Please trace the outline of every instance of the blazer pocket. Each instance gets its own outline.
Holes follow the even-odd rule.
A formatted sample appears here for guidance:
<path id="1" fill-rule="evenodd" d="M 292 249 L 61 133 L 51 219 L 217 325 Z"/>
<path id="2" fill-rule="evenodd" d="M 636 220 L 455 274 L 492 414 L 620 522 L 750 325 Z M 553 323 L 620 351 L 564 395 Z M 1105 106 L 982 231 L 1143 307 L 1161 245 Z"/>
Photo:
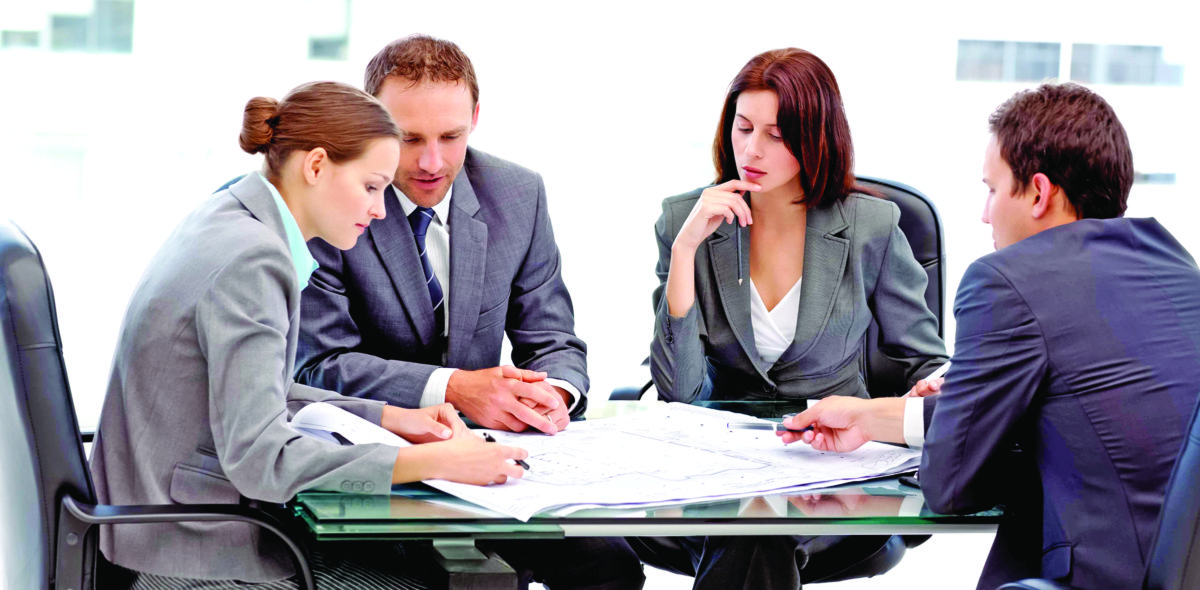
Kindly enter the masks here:
<path id="1" fill-rule="evenodd" d="M 1072 545 L 1066 543 L 1053 545 L 1043 550 L 1041 565 L 1042 576 L 1045 578 L 1055 580 L 1067 578 L 1071 574 L 1072 566 Z"/>
<path id="2" fill-rule="evenodd" d="M 505 320 L 508 306 L 508 298 L 505 298 L 494 306 L 485 311 L 481 312 L 476 323 L 476 332 L 490 328 Z"/>
<path id="3" fill-rule="evenodd" d="M 239 503 L 241 495 L 229 480 L 218 474 L 199 468 L 183 464 L 177 464 L 172 474 L 169 491 L 170 499 L 182 504 L 203 504 L 207 503 L 234 504 Z"/>

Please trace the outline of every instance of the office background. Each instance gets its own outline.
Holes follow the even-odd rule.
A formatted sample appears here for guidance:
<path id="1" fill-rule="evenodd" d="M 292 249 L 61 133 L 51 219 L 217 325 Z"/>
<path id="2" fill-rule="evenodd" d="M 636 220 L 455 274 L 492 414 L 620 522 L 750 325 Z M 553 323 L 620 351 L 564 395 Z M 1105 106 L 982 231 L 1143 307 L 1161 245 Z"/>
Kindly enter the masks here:
<path id="1" fill-rule="evenodd" d="M 713 176 L 709 148 L 728 81 L 758 51 L 785 46 L 803 47 L 824 58 L 839 78 L 857 150 L 856 172 L 909 183 L 934 199 L 946 226 L 950 293 L 969 261 L 991 250 L 990 230 L 980 222 L 985 191 L 980 179 L 988 113 L 1014 92 L 1045 79 L 1080 80 L 1111 101 L 1130 134 L 1137 176 L 1128 215 L 1158 217 L 1192 252 L 1199 252 L 1196 160 L 1200 159 L 1197 74 L 1200 46 L 1179 2 L 992 2 L 602 2 L 396 2 L 388 0 L 0 0 L 0 214 L 19 223 L 42 250 L 55 285 L 66 355 L 81 427 L 90 431 L 97 422 L 117 333 L 127 301 L 144 266 L 178 221 L 225 180 L 259 166 L 235 144 L 243 105 L 253 95 L 280 97 L 300 82 L 325 78 L 361 85 L 364 64 L 386 41 L 418 31 L 456 41 L 473 58 L 481 88 L 481 116 L 472 145 L 543 173 L 580 334 L 588 343 L 594 397 L 603 398 L 613 387 L 645 379 L 637 367 L 649 348 L 655 253 L 652 230 L 662 198 L 706 184 Z"/>

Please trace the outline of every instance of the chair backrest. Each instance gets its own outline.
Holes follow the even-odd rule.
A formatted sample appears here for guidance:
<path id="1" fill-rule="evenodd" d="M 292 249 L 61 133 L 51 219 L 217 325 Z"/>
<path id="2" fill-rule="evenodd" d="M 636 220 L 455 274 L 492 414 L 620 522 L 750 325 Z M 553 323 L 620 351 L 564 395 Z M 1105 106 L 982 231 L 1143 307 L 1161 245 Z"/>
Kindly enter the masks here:
<path id="1" fill-rule="evenodd" d="M 945 277 L 944 250 L 944 235 L 940 217 L 932 202 L 924 194 L 909 186 L 897 182 L 869 177 L 857 177 L 859 184 L 879 192 L 886 199 L 896 204 L 900 210 L 899 225 L 907 239 L 916 259 L 928 274 L 928 283 L 925 294 L 926 303 L 937 319 L 939 336 L 944 339 Z M 879 327 L 873 320 L 867 335 L 863 360 L 863 370 L 868 392 L 875 397 L 903 395 L 908 389 L 903 366 L 884 355 L 879 349 Z"/>
<path id="2" fill-rule="evenodd" d="M 1167 485 L 1163 503 L 1160 513 L 1159 528 L 1148 559 L 1144 588 L 1148 590 L 1179 590 L 1200 588 L 1200 494 L 1196 494 L 1196 485 L 1200 480 L 1200 404 L 1198 404 L 1190 425 L 1179 456 Z"/>
<path id="3" fill-rule="evenodd" d="M 0 521 L 0 535 L 4 535 L 4 588 L 50 588 L 54 575 L 57 516 L 62 496 L 69 494 L 80 502 L 95 503 L 95 493 L 88 469 L 66 375 L 52 289 L 39 252 L 23 232 L 10 222 L 0 222 L 0 343 L 0 460 L 0 516 L 13 522 Z"/>

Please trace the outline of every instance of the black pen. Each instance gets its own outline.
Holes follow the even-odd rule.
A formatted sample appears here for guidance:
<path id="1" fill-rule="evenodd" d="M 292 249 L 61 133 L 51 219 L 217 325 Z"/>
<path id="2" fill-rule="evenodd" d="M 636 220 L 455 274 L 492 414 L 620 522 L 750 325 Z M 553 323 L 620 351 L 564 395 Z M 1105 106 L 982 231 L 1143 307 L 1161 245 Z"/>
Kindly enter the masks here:
<path id="1" fill-rule="evenodd" d="M 526 461 L 519 459 L 515 459 L 515 463 L 520 466 L 526 470 L 530 470 L 530 467 Z M 488 432 L 483 434 L 485 442 L 492 443 L 498 442 Z"/>
<path id="2" fill-rule="evenodd" d="M 739 220 L 735 218 L 735 229 L 736 251 L 738 271 L 738 282 L 739 286 L 742 285 L 744 276 L 744 268 L 742 256 L 742 226 Z M 736 193 L 744 199 L 745 197 L 744 193 L 738 192 Z"/>

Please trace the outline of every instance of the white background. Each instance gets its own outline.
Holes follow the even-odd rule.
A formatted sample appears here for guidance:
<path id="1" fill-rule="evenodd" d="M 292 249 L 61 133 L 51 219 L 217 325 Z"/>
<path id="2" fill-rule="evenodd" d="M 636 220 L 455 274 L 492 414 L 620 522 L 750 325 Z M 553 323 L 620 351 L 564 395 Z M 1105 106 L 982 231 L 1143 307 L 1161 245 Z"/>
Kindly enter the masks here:
<path id="1" fill-rule="evenodd" d="M 987 3 L 893 2 L 408 2 L 352 0 L 348 20 L 341 2 L 273 0 L 136 0 L 132 54 L 105 55 L 0 49 L 0 214 L 19 223 L 41 249 L 55 286 L 62 334 L 81 428 L 92 429 L 98 418 L 122 312 L 141 271 L 178 220 L 226 180 L 260 165 L 236 147 L 242 108 L 252 95 L 281 96 L 299 83 L 326 78 L 361 85 L 363 67 L 388 40 L 419 31 L 456 41 L 474 61 L 481 88 L 481 116 L 471 145 L 543 173 L 580 336 L 588 343 L 593 398 L 631 382 L 648 350 L 656 253 L 652 230 L 662 199 L 711 181 L 710 147 L 727 84 L 749 57 L 768 49 L 796 45 L 822 56 L 838 77 L 856 145 L 856 173 L 902 181 L 928 194 L 939 208 L 946 226 L 950 293 L 969 262 L 991 249 L 990 230 L 979 222 L 984 196 L 980 174 L 988 114 L 1012 93 L 1033 83 L 956 82 L 956 52 L 959 39 L 1163 46 L 1169 63 L 1184 65 L 1183 87 L 1097 86 L 1127 126 L 1138 172 L 1176 174 L 1175 185 L 1137 185 L 1130 200 L 1130 216 L 1156 216 L 1194 253 L 1200 246 L 1196 224 L 1197 70 L 1200 47 L 1179 2 L 1073 3 L 1055 1 Z M 89 11 L 90 0 L 27 2 L 0 0 L 0 30 L 16 22 L 39 22 L 50 12 Z M 347 61 L 308 60 L 308 36 L 333 34 L 349 31 Z M 946 558 L 966 570 L 946 588 L 969 586 L 982 560 Z"/>

